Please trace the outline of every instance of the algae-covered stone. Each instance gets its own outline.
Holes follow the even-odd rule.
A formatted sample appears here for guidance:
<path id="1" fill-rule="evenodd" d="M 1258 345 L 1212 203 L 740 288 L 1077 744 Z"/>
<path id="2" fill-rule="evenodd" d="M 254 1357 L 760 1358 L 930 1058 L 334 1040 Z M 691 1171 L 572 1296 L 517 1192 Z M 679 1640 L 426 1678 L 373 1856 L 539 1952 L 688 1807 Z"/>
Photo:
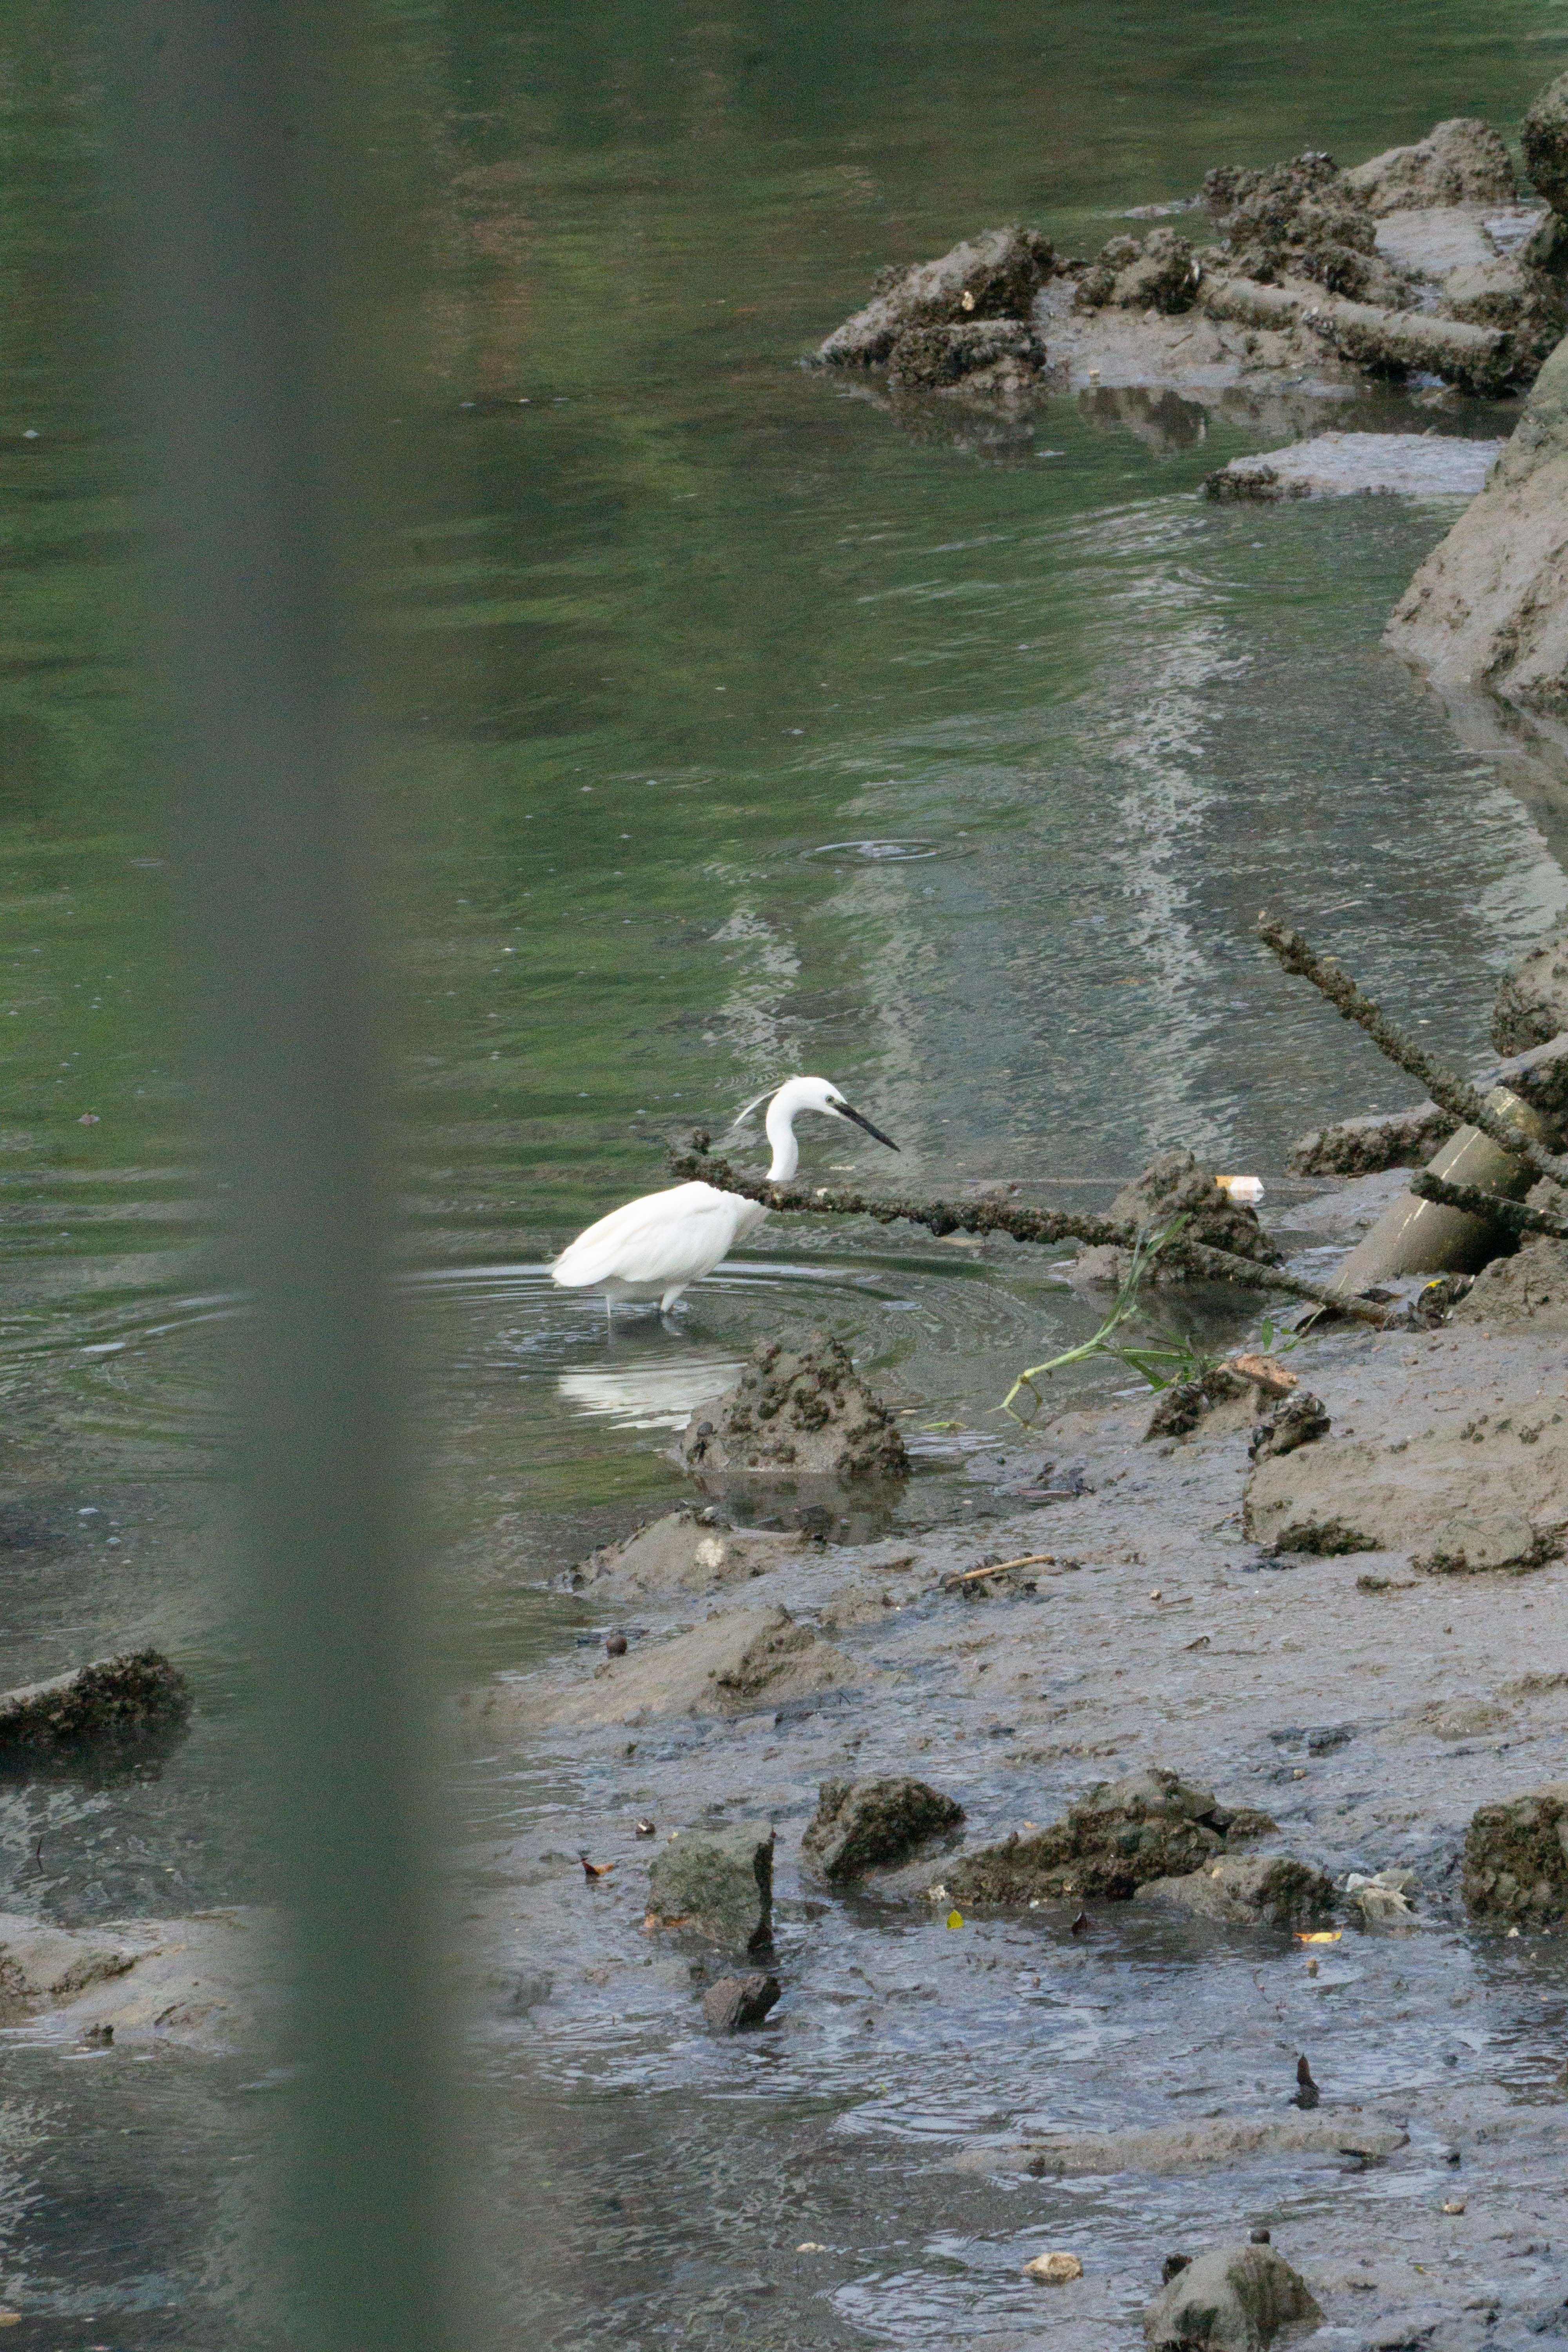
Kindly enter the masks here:
<path id="1" fill-rule="evenodd" d="M 1079 280 L 1074 296 L 1075 308 L 1085 310 L 1109 307 L 1155 311 L 1176 316 L 1191 309 L 1200 281 L 1190 240 L 1166 226 L 1141 237 L 1121 234 L 1108 241 L 1097 260 Z"/>
<path id="2" fill-rule="evenodd" d="M 1099 1784 L 1069 1809 L 1064 1820 L 1031 1835 L 1014 1834 L 1003 1843 L 963 1856 L 942 1873 L 942 1887 L 955 1901 L 1012 1906 L 1045 1899 L 1128 1899 L 1148 1880 L 1184 1875 L 1224 1853 L 1234 1834 L 1257 1835 L 1268 1817 L 1241 1815 L 1219 1804 L 1212 1792 L 1185 1784 L 1174 1772 L 1154 1768 L 1116 1782 Z"/>
<path id="3" fill-rule="evenodd" d="M 1463 1871 L 1463 1895 L 1473 1916 L 1535 1927 L 1558 1927 L 1568 1914 L 1568 1783 L 1549 1783 L 1510 1801 L 1483 1806 L 1475 1812 L 1466 1837 Z"/>
<path id="4" fill-rule="evenodd" d="M 729 1948 L 758 1950 L 771 1943 L 772 1923 L 773 1832 L 752 1822 L 717 1831 L 689 1831 L 674 1837 L 656 1860 L 650 1873 L 650 1909 L 662 1924 L 689 1926 Z"/>
<path id="5" fill-rule="evenodd" d="M 1279 1927 L 1302 1927 L 1332 1912 L 1335 1892 L 1331 1879 L 1312 1866 L 1285 1855 L 1226 1855 L 1180 1877 L 1153 1879 L 1139 1888 L 1137 1899 L 1163 1901 L 1202 1917 L 1230 1924 L 1264 1924 Z"/>
<path id="6" fill-rule="evenodd" d="M 838 1339 L 816 1331 L 797 1353 L 773 1341 L 759 1342 L 735 1387 L 695 1413 L 678 1444 L 684 1465 L 701 1476 L 748 1472 L 856 1479 L 899 1477 L 908 1474 L 908 1455 L 896 1420 L 855 1370 L 848 1351 Z"/>
<path id="7" fill-rule="evenodd" d="M 1209 2251 L 1182 2269 L 1144 2313 L 1143 2327 L 1150 2352 L 1264 2352 L 1282 2333 L 1305 2325 L 1319 2326 L 1324 2315 L 1303 2279 L 1271 2246 L 1248 2243 Z"/>
<path id="8" fill-rule="evenodd" d="M 123 1741 L 177 1727 L 190 1713 L 191 1696 L 186 1679 L 162 1653 L 151 1649 L 97 1662 L 75 1671 L 0 1695 L 0 1758 L 80 1747 L 101 1741 Z"/>
<path id="9" fill-rule="evenodd" d="M 826 1879 L 846 1883 L 878 1866 L 906 1861 L 925 1840 L 955 1828 L 965 1820 L 962 1805 L 918 1779 L 887 1777 L 856 1780 L 833 1780 L 821 1783 L 818 1810 L 802 1839 L 803 1854 Z"/>
<path id="10" fill-rule="evenodd" d="M 1254 1462 L 1290 1453 L 1328 1434 L 1331 1421 L 1320 1398 L 1310 1391 L 1300 1391 L 1278 1402 L 1253 1428 L 1248 1446 L 1249 1458 Z"/>

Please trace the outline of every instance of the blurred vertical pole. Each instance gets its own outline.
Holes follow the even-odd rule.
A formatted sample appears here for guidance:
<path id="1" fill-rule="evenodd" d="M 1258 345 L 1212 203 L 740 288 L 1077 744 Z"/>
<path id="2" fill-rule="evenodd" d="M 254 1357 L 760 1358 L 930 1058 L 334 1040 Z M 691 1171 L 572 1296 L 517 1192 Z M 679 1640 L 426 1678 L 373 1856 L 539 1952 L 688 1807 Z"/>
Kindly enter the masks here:
<path id="1" fill-rule="evenodd" d="M 317 2352 L 434 2352 L 447 2339 L 441 2089 L 416 1570 L 400 1485 L 397 1356 L 389 1321 L 391 1205 L 374 776 L 374 691 L 363 584 L 388 513 L 380 438 L 397 399 L 387 298 L 396 268 L 376 110 L 378 29 L 369 0 L 116 0 L 112 43 L 126 101 L 132 423 L 146 438 L 160 517 L 161 591 L 150 608 L 191 877 L 213 1129 L 244 1284 L 255 1298 L 238 1381 L 247 1543 L 267 1699 L 261 1757 L 273 1813 L 300 2069 L 284 2188 L 292 2340 Z"/>

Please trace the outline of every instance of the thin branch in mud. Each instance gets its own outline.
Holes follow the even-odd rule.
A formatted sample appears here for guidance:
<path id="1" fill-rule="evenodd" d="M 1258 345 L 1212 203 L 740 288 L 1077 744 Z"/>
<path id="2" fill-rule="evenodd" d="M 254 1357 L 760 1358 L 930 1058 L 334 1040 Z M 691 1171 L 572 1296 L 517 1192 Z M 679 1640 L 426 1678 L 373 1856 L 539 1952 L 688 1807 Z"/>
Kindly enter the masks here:
<path id="1" fill-rule="evenodd" d="M 1534 1232 L 1568 1241 L 1568 1222 L 1492 1192 L 1480 1186 L 1445 1180 L 1422 1170 L 1412 1176 L 1409 1191 L 1428 1200 L 1487 1218 L 1514 1233 Z"/>
<path id="2" fill-rule="evenodd" d="M 1500 1149 L 1542 1173 L 1568 1183 L 1568 1162 L 1493 1112 L 1475 1087 L 1440 1065 L 1391 1020 L 1379 1004 L 1354 983 L 1333 959 L 1318 954 L 1301 934 L 1264 911 L 1258 915 L 1257 930 L 1287 971 L 1307 978 L 1343 1017 L 1360 1025 L 1385 1056 L 1417 1080 L 1438 1106 L 1489 1136 Z"/>
<path id="3" fill-rule="evenodd" d="M 1137 1246 L 1136 1229 L 1103 1217 L 1067 1211 L 1035 1209 L 993 1200 L 962 1202 L 879 1198 L 840 1188 L 805 1189 L 746 1176 L 724 1160 L 700 1150 L 670 1151 L 668 1165 L 676 1178 L 703 1181 L 780 1212 L 868 1216 L 884 1224 L 902 1220 L 921 1225 L 940 1236 L 954 1232 L 1004 1233 L 1021 1242 L 1047 1246 L 1068 1241 L 1128 1249 Z M 1389 1318 L 1382 1307 L 1182 1235 L 1173 1240 L 1165 1253 L 1166 1262 L 1196 1277 L 1278 1291 L 1384 1328 Z"/>

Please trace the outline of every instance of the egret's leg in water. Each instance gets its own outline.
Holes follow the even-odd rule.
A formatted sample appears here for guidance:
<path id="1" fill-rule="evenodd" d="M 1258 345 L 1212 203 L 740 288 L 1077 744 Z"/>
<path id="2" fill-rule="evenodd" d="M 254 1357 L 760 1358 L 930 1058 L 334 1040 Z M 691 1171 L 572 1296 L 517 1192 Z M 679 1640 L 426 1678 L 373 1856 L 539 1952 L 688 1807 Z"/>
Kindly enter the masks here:
<path id="1" fill-rule="evenodd" d="M 673 1286 L 665 1292 L 660 1298 L 659 1305 L 661 1316 L 668 1316 L 688 1286 L 683 1283 Z"/>

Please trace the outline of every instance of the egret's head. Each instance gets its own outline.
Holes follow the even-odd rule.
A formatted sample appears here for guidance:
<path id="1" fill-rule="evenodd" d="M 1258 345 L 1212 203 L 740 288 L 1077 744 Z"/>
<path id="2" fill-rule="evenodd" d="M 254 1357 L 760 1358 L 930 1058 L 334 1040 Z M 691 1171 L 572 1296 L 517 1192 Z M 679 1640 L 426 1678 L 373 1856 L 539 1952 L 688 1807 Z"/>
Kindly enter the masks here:
<path id="1" fill-rule="evenodd" d="M 769 1115 L 771 1123 L 775 1110 L 790 1120 L 803 1111 L 815 1110 L 856 1125 L 895 1152 L 900 1147 L 848 1103 L 837 1086 L 822 1077 L 804 1076 L 790 1079 L 773 1094 Z M 747 1107 L 747 1112 L 758 1106 L 754 1103 Z"/>

